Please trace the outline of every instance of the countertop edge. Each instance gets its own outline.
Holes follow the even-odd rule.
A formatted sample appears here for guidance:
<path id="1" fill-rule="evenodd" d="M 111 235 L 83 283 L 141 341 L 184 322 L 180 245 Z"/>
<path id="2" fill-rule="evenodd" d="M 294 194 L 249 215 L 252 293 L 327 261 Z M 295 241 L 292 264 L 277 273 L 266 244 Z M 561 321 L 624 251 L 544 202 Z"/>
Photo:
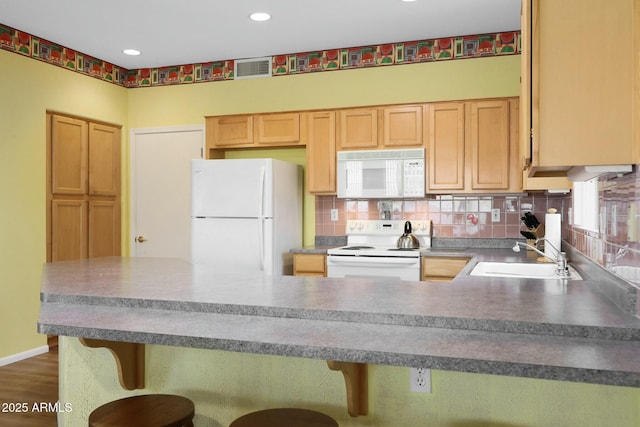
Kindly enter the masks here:
<path id="1" fill-rule="evenodd" d="M 226 314 L 171 312 L 155 309 L 128 310 L 120 307 L 97 307 L 52 303 L 43 303 L 38 329 L 40 333 L 138 343 L 221 350 L 228 351 L 398 366 L 421 367 L 444 370 L 633 387 L 640 387 L 640 362 L 627 359 L 640 352 L 640 342 L 615 341 L 491 332 L 484 332 L 398 325 L 366 325 L 358 323 L 286 318 L 262 318 Z M 455 344 L 448 347 L 437 344 L 443 340 Z M 377 339 L 368 335 L 374 331 L 382 337 Z M 257 325 L 255 331 L 249 331 L 248 324 Z M 576 357 L 576 351 L 584 352 L 584 356 Z"/>

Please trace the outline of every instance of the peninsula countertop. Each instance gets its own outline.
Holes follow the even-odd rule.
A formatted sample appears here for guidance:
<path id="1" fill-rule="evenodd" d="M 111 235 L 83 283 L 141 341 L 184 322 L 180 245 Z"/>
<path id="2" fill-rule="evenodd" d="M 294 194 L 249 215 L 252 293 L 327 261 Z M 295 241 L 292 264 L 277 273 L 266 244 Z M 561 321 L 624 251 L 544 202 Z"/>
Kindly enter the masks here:
<path id="1" fill-rule="evenodd" d="M 339 279 L 265 275 L 242 272 L 218 272 L 175 259 L 111 257 L 46 264 L 43 273 L 39 329 L 42 333 L 130 342 L 204 348 L 331 360 L 404 366 L 422 366 L 440 369 L 640 387 L 640 318 L 623 311 L 602 294 L 591 281 L 556 281 L 477 277 L 462 273 L 451 283 L 419 282 L 390 282 L 383 279 Z M 505 250 L 493 250 L 475 254 L 474 260 L 522 260 L 521 256 Z"/>

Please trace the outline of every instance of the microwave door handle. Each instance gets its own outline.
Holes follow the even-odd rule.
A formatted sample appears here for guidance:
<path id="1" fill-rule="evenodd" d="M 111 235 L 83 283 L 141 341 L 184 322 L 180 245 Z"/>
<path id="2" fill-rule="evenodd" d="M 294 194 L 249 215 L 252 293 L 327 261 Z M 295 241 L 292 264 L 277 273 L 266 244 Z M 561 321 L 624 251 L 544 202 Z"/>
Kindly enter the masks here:
<path id="1" fill-rule="evenodd" d="M 349 185 L 349 169 L 348 166 L 345 172 L 344 192 L 345 196 L 349 196 L 350 194 L 348 193 Z"/>

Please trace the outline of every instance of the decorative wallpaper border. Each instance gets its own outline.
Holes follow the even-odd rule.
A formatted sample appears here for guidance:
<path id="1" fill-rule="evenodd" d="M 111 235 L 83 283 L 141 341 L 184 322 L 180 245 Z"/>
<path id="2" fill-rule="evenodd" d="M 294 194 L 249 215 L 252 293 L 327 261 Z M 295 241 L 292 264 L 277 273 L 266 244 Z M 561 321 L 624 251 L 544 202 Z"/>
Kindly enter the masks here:
<path id="1" fill-rule="evenodd" d="M 272 65 L 273 76 L 281 76 L 308 73 L 440 61 L 520 54 L 520 31 L 507 32 L 396 43 L 359 47 L 335 49 L 273 56 Z M 219 81 L 233 80 L 234 60 L 230 60 L 152 68 L 146 68 L 129 70 L 12 28 L 0 23 L 0 49 L 6 50 L 127 88 L 137 88 Z"/>

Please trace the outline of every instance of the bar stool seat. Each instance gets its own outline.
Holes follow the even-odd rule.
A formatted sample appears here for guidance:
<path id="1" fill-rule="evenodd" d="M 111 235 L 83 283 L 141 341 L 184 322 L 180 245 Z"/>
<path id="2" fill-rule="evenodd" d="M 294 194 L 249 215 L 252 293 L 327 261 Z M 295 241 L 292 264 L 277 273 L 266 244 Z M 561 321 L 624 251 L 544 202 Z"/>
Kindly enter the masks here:
<path id="1" fill-rule="evenodd" d="M 191 400 L 181 396 L 161 394 L 151 394 L 124 398 L 107 403 L 95 409 L 89 416 L 89 427 L 96 427 L 134 426 L 139 427 L 192 427 L 195 409 L 194 404 Z"/>
<path id="2" fill-rule="evenodd" d="M 338 423 L 332 418 L 320 412 L 310 410 L 295 408 L 279 408 L 275 409 L 268 409 L 250 413 L 242 416 L 233 421 L 229 427 L 338 427 Z"/>

